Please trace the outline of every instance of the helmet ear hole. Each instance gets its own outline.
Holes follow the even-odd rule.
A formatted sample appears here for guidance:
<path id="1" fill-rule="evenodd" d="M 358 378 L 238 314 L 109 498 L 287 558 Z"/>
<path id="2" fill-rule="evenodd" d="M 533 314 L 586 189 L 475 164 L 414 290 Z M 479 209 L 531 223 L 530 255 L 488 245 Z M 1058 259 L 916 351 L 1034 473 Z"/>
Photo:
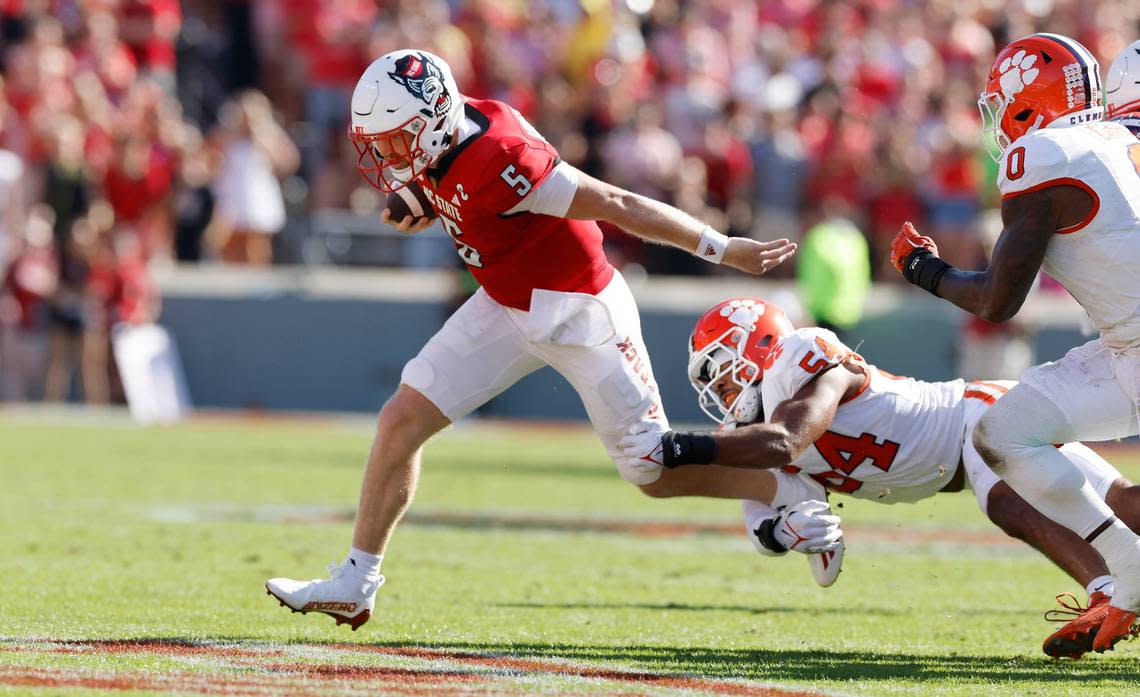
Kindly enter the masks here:
<path id="1" fill-rule="evenodd" d="M 1033 114 L 1033 110 L 1028 108 L 1021 111 L 1013 116 L 1014 120 L 1022 122 L 1028 121 Z"/>

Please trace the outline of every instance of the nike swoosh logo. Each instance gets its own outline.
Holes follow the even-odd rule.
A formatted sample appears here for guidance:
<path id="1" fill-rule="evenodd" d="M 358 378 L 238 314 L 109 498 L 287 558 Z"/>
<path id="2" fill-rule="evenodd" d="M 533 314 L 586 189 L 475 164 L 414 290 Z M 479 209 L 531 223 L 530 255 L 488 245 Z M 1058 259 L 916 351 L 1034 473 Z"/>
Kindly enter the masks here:
<path id="1" fill-rule="evenodd" d="M 397 108 L 387 109 L 386 110 L 387 113 L 393 113 L 398 110 L 398 106 Z"/>
<path id="2" fill-rule="evenodd" d="M 1093 588 L 1094 592 L 1100 591 L 1101 589 L 1106 587 L 1112 584 L 1112 580 L 1108 582 L 1103 583 L 1100 585 Z"/>

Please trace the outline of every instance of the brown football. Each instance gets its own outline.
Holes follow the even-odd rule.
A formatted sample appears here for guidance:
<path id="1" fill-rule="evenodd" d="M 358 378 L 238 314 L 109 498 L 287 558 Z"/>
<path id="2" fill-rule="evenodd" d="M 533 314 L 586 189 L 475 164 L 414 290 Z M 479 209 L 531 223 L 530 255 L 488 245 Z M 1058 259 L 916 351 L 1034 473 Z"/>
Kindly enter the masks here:
<path id="1" fill-rule="evenodd" d="M 426 194 L 417 182 L 413 182 L 387 196 L 386 206 L 389 211 L 390 220 L 396 223 L 400 222 L 407 216 L 411 215 L 413 224 L 423 217 L 436 218 L 437 214 Z"/>

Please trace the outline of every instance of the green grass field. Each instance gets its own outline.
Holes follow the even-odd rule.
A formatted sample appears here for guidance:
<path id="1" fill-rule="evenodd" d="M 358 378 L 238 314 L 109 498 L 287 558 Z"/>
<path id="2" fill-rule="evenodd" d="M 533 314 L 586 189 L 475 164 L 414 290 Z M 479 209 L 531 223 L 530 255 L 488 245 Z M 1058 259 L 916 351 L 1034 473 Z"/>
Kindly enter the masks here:
<path id="1" fill-rule="evenodd" d="M 723 500 L 651 500 L 621 481 L 588 431 L 461 425 L 430 444 L 410 520 L 398 531 L 383 566 L 389 583 L 381 590 L 374 619 L 355 634 L 322 615 L 292 615 L 265 594 L 263 582 L 272 575 L 323 577 L 326 562 L 344 555 L 371 429 L 361 422 L 210 418 L 174 428 L 137 429 L 118 416 L 94 418 L 0 411 L 0 695 L 23 694 L 423 695 L 514 694 L 652 695 L 1132 695 L 1140 693 L 1140 642 L 1074 663 L 1049 661 L 1038 648 L 1052 626 L 1040 617 L 1059 591 L 1084 592 L 1034 553 L 1007 540 L 983 519 L 969 493 L 940 496 L 918 505 L 886 507 L 842 498 L 849 544 L 843 574 L 832 589 L 816 588 L 800 555 L 761 559 L 742 535 L 737 504 Z M 1109 456 L 1128 475 L 1140 478 L 1140 458 L 1116 448 Z"/>

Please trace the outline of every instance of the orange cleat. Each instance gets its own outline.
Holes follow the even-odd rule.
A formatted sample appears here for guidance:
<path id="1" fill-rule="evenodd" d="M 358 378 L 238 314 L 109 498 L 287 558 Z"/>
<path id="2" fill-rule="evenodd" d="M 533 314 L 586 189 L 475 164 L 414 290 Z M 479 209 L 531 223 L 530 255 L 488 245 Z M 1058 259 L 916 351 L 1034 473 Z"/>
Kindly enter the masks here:
<path id="1" fill-rule="evenodd" d="M 1066 622 L 1066 624 L 1048 637 L 1044 642 L 1042 648 L 1044 653 L 1054 658 L 1069 658 L 1076 660 L 1094 648 L 1094 641 L 1109 612 L 1110 597 L 1100 592 L 1095 592 L 1090 595 L 1088 607 L 1081 607 L 1076 597 L 1071 593 L 1066 592 L 1056 596 L 1056 600 L 1061 608 L 1047 611 L 1044 616 L 1046 620 L 1054 622 Z"/>
<path id="2" fill-rule="evenodd" d="M 1140 625 L 1137 621 L 1137 613 L 1108 605 L 1107 615 L 1096 632 L 1092 645 L 1093 650 L 1099 653 L 1112 650 L 1117 643 L 1122 640 L 1129 640 L 1140 634 Z"/>

